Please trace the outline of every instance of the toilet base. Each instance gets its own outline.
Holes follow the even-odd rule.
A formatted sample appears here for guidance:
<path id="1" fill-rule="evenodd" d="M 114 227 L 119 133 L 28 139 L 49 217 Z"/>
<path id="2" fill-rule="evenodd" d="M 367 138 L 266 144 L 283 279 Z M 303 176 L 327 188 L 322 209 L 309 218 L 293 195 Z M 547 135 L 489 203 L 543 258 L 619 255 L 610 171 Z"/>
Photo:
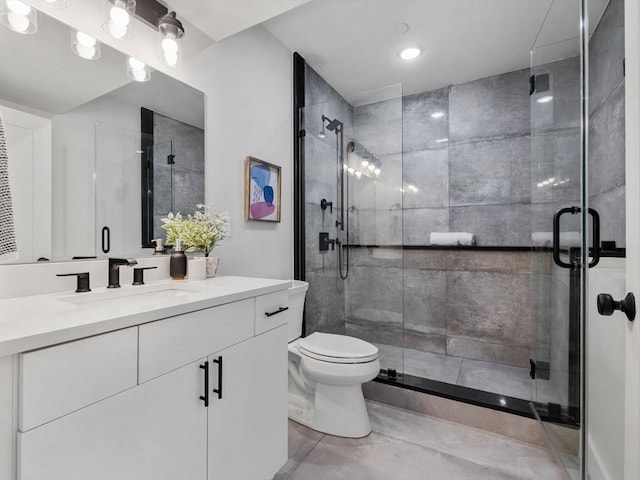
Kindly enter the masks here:
<path id="1" fill-rule="evenodd" d="M 361 384 L 349 385 L 330 385 L 317 382 L 313 399 L 289 393 L 289 419 L 313 429 L 327 434 L 349 438 L 359 438 L 367 436 L 371 431 L 370 423 L 362 390 Z"/>

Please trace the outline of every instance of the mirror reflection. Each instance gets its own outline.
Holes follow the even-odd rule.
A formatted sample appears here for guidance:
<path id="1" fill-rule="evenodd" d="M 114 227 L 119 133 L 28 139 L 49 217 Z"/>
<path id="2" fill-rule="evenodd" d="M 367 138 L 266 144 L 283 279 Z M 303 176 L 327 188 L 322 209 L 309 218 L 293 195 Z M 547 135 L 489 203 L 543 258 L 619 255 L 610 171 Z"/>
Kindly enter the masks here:
<path id="1" fill-rule="evenodd" d="M 14 262 L 23 263 L 41 260 L 65 260 L 81 257 L 129 256 L 150 254 L 151 240 L 163 235 L 157 223 L 168 211 L 178 209 L 189 211 L 204 200 L 204 94 L 157 71 L 152 72 L 150 80 L 144 83 L 132 81 L 126 74 L 127 57 L 106 45 L 101 45 L 99 59 L 82 58 L 72 50 L 73 31 L 66 25 L 40 12 L 37 34 L 19 35 L 0 25 L 0 112 L 3 116 L 9 156 L 9 167 L 18 255 Z M 152 129 L 144 128 L 144 111 L 152 111 Z M 168 155 L 174 155 L 174 164 L 167 166 Z M 108 227 L 109 237 L 105 243 L 104 227 Z"/>

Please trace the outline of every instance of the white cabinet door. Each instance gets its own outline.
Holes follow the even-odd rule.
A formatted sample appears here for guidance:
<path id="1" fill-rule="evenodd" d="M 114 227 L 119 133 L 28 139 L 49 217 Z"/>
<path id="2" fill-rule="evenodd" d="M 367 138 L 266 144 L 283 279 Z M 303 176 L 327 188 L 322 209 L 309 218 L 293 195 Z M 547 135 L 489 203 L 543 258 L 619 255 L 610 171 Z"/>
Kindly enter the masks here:
<path id="1" fill-rule="evenodd" d="M 209 459 L 208 464 L 209 480 L 259 479 L 264 480 L 270 479 L 287 460 L 287 327 L 284 325 L 224 350 L 210 357 L 210 402 L 208 410 Z M 217 364 L 212 362 L 222 357 L 222 398 L 218 400 L 218 395 L 212 391 L 220 387 L 220 379 Z"/>
<path id="2" fill-rule="evenodd" d="M 18 480 L 37 479 L 50 479 L 81 480 L 100 479 L 173 480 L 178 479 L 207 480 L 207 410 L 198 396 L 204 395 L 204 370 L 199 367 L 203 362 L 193 363 L 143 384 L 25 433 L 18 433 Z"/>

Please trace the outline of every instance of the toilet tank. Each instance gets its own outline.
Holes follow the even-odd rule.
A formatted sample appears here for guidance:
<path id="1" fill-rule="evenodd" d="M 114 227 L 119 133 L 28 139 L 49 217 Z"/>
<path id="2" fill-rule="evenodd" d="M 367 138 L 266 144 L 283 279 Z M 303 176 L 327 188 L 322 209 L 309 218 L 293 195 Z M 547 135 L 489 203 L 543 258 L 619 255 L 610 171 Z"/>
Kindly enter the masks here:
<path id="1" fill-rule="evenodd" d="M 308 288 L 308 283 L 300 280 L 293 280 L 291 286 L 288 290 L 289 294 L 289 304 L 290 312 L 288 326 L 288 341 L 290 342 L 300 337 L 302 333 L 302 326 L 304 306 L 305 299 Z"/>

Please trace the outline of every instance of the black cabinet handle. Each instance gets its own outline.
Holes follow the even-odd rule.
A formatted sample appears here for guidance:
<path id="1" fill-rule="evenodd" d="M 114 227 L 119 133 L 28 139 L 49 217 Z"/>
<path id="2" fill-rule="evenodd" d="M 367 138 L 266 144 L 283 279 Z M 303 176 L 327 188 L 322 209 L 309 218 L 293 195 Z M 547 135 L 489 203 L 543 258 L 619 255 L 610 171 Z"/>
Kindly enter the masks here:
<path id="1" fill-rule="evenodd" d="M 204 401 L 204 406 L 207 407 L 209 406 L 209 362 L 205 360 L 204 364 L 199 366 L 200 368 L 204 370 L 204 396 L 200 396 L 199 398 Z"/>
<path id="2" fill-rule="evenodd" d="M 218 355 L 218 359 L 213 360 L 213 364 L 214 363 L 218 364 L 218 388 L 213 390 L 214 393 L 217 393 L 218 397 L 218 399 L 222 399 L 222 392 L 223 370 L 223 357 Z"/>
<path id="3" fill-rule="evenodd" d="M 281 307 L 277 310 L 272 312 L 265 312 L 265 315 L 268 317 L 281 313 L 289 309 L 289 307 Z"/>
<path id="4" fill-rule="evenodd" d="M 554 214 L 553 223 L 553 259 L 556 264 L 563 268 L 572 268 L 575 266 L 560 259 L 560 217 L 566 213 L 577 214 L 581 212 L 581 207 L 573 206 L 560 209 Z M 592 239 L 593 243 L 592 254 L 592 260 L 588 265 L 589 268 L 595 267 L 599 263 L 600 257 L 600 221 L 598 212 L 590 207 L 587 212 L 592 218 Z"/>

